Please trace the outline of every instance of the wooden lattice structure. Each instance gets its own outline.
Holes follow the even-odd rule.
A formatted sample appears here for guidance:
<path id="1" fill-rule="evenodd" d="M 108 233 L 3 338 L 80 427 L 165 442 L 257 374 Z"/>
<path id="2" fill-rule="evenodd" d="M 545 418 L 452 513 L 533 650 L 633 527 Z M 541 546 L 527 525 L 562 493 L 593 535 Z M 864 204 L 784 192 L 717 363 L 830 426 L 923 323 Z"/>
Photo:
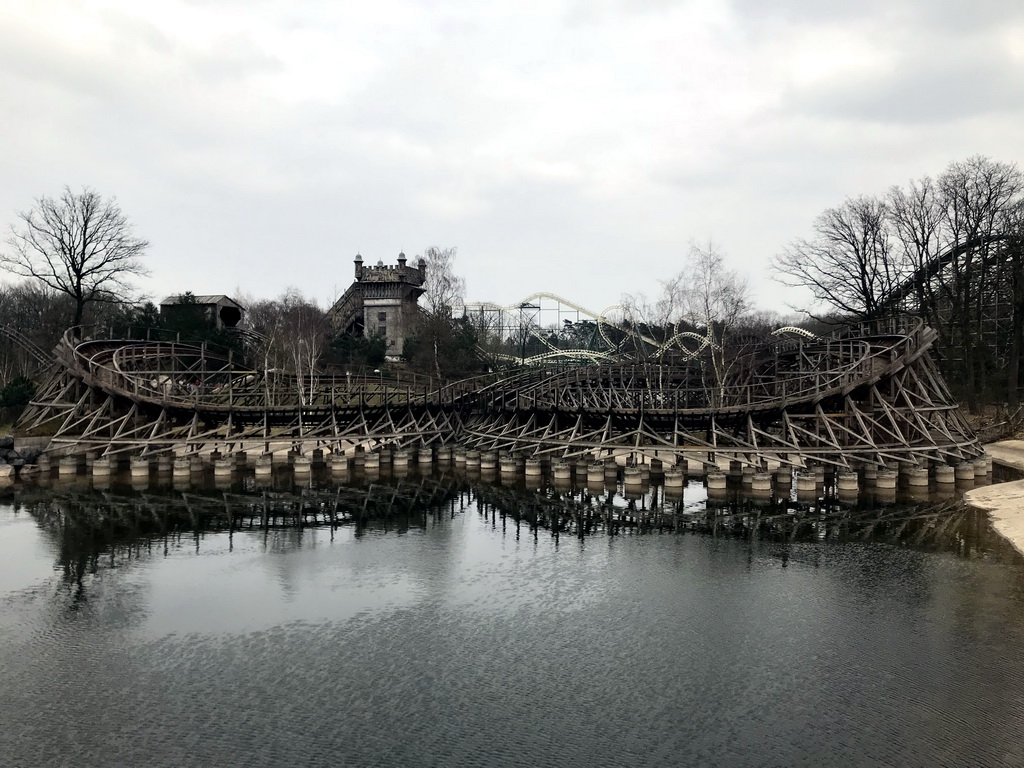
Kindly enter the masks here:
<path id="1" fill-rule="evenodd" d="M 939 374 L 929 351 L 936 333 L 918 322 L 894 320 L 886 325 L 849 327 L 827 338 L 772 339 L 746 350 L 719 380 L 712 380 L 705 360 L 675 366 L 646 363 L 591 365 L 556 370 L 530 369 L 442 386 L 428 379 L 297 378 L 246 368 L 203 347 L 179 343 L 106 340 L 76 342 L 68 335 L 59 347 L 53 373 L 21 420 L 20 429 L 53 434 L 51 451 L 114 453 L 182 453 L 289 442 L 299 447 L 313 443 L 331 450 L 458 443 L 472 449 L 514 453 L 534 457 L 603 459 L 625 453 L 650 457 L 672 464 L 684 459 L 711 464 L 722 454 L 755 467 L 770 459 L 795 466 L 812 462 L 848 467 L 860 464 L 955 463 L 978 456 L 982 449 Z"/>

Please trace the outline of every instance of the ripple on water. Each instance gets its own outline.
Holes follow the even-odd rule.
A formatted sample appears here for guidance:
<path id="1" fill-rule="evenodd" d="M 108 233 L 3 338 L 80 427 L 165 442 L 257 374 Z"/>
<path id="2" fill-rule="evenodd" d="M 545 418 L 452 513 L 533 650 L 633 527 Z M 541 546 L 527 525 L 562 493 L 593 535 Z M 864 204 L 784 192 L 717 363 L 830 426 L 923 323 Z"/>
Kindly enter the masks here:
<path id="1" fill-rule="evenodd" d="M 1021 743 L 1024 621 L 1018 571 L 998 564 L 869 545 L 771 544 L 687 535 L 596 537 L 583 541 L 505 534 L 469 514 L 411 536 L 307 538 L 299 550 L 237 536 L 197 557 L 187 546 L 132 567 L 88 576 L 79 599 L 52 585 L 6 596 L 21 628 L 0 633 L 1 751 L 17 765 L 451 765 L 570 766 L 673 765 L 1024 765 Z"/>

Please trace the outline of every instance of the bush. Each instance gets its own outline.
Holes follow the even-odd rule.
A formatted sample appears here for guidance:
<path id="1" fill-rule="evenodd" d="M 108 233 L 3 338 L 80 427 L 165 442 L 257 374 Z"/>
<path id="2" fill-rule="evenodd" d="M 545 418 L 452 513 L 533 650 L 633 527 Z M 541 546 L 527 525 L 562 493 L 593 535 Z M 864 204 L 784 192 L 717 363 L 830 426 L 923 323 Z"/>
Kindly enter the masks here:
<path id="1" fill-rule="evenodd" d="M 7 383 L 0 391 L 0 408 L 13 408 L 20 409 L 25 407 L 30 402 L 36 391 L 36 384 L 26 377 L 22 376 L 18 376 Z"/>

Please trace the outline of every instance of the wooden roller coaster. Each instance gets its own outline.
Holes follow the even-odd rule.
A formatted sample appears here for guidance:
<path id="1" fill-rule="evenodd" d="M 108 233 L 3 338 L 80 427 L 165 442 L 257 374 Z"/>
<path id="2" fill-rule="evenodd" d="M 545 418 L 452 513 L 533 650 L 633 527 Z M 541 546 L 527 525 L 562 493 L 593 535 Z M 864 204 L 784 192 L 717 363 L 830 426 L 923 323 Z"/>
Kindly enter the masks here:
<path id="1" fill-rule="evenodd" d="M 237 364 L 232 355 L 185 343 L 104 339 L 77 341 L 68 333 L 58 346 L 51 374 L 19 422 L 20 431 L 51 435 L 51 453 L 139 454 L 180 453 L 312 445 L 334 451 L 458 443 L 471 449 L 512 453 L 534 458 L 601 460 L 625 455 L 675 464 L 684 460 L 711 465 L 723 454 L 754 467 L 770 460 L 799 467 L 811 461 L 837 466 L 956 463 L 981 455 L 981 447 L 950 394 L 929 352 L 936 334 L 918 321 L 895 320 L 843 328 L 827 338 L 769 338 L 729 361 L 727 373 L 715 379 L 706 360 L 692 359 L 675 366 L 643 361 L 555 368 L 533 367 L 445 384 L 421 376 L 398 379 L 284 375 Z"/>

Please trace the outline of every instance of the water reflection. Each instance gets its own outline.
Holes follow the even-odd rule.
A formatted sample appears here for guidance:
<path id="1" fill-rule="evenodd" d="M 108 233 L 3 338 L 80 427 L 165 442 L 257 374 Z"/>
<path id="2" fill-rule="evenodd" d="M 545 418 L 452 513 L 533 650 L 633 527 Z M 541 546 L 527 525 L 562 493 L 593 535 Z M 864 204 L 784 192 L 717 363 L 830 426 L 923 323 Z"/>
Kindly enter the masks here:
<path id="1" fill-rule="evenodd" d="M 269 548 L 301 547 L 305 528 L 350 529 L 356 538 L 371 532 L 401 533 L 424 528 L 432 520 L 471 508 L 520 537 L 524 529 L 534 536 L 575 537 L 683 533 L 784 543 L 865 541 L 949 553 L 968 558 L 995 552 L 1008 555 L 1012 550 L 990 530 L 984 515 L 947 496 L 913 497 L 863 494 L 852 502 L 828 491 L 809 501 L 795 495 L 756 497 L 737 486 L 723 491 L 709 490 L 699 478 L 689 478 L 683 488 L 645 484 L 642 489 L 608 481 L 594 488 L 561 481 L 455 472 L 393 476 L 390 472 L 356 476 L 340 484 L 323 473 L 298 479 L 286 471 L 264 478 L 235 474 L 226 479 L 196 474 L 186 483 L 163 478 L 143 483 L 115 477 L 97 482 L 81 477 L 58 484 L 20 487 L 9 499 L 34 517 L 53 539 L 58 563 L 67 582 L 80 582 L 82 576 L 153 554 L 190 546 L 198 553 L 208 535 L 226 533 L 230 551 L 233 534 L 260 532 Z"/>
<path id="2" fill-rule="evenodd" d="M 749 498 L 736 488 L 715 496 L 696 480 L 670 493 L 657 484 L 639 488 L 485 480 L 465 474 L 381 476 L 342 483 L 278 474 L 259 484 L 243 475 L 220 487 L 200 477 L 194 484 L 24 486 L 0 501 L 0 556 L 24 559 L 38 578 L 0 586 L 0 719 L 0 761 L 15 765 L 273 766 L 299 764 L 588 766 L 653 765 L 1022 765 L 1024 577 L 979 517 L 943 500 L 845 503 L 825 493 L 815 500 Z"/>

